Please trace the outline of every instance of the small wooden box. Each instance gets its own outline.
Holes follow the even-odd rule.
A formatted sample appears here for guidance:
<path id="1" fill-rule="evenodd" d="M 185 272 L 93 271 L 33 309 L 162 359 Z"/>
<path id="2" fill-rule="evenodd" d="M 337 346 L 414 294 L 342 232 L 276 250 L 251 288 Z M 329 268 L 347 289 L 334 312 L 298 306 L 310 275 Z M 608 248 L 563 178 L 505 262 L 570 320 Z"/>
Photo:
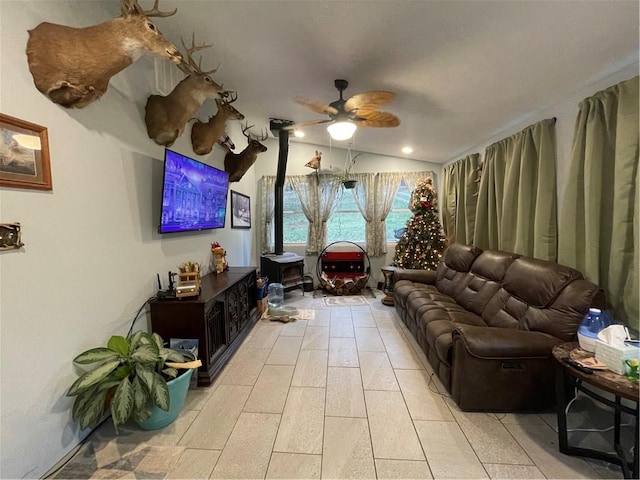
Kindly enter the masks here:
<path id="1" fill-rule="evenodd" d="M 200 274 L 197 272 L 189 272 L 185 273 L 179 273 L 179 277 L 178 282 L 176 286 L 176 297 L 181 298 L 194 296 L 198 296 L 200 292 Z"/>

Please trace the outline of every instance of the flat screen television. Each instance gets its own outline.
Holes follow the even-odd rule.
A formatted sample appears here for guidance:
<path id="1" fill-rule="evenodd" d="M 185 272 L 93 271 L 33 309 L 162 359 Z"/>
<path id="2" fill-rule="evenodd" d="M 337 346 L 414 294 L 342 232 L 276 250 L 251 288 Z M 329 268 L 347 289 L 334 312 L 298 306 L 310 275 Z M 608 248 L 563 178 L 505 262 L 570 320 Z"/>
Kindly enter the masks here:
<path id="1" fill-rule="evenodd" d="M 164 169 L 162 189 L 162 202 L 159 229 L 159 233 L 167 233 L 224 228 L 225 224 L 229 183 L 229 177 L 228 173 L 170 150 L 166 148 L 165 153 Z"/>

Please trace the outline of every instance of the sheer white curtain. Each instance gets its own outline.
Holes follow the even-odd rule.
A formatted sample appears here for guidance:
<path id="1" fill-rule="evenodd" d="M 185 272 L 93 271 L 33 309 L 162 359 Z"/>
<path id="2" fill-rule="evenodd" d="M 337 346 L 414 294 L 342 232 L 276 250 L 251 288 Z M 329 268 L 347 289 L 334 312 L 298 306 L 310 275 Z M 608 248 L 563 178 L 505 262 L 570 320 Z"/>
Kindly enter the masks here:
<path id="1" fill-rule="evenodd" d="M 437 184 L 435 174 L 433 171 L 423 171 L 421 172 L 403 172 L 402 176 L 408 188 L 409 192 L 412 192 L 417 186 L 418 181 L 423 180 L 430 177 L 433 181 L 434 189 Z"/>
<path id="2" fill-rule="evenodd" d="M 294 176 L 287 176 L 286 179 L 290 184 L 296 193 L 300 201 L 302 210 L 309 223 L 308 228 L 307 244 L 306 249 L 306 255 L 318 254 L 317 243 L 318 233 L 317 231 L 320 226 L 320 219 L 317 184 L 315 176 L 299 175 Z"/>
<path id="3" fill-rule="evenodd" d="M 376 223 L 375 200 L 376 193 L 375 188 L 375 174 L 367 173 L 358 173 L 350 175 L 352 179 L 357 181 L 355 188 L 351 191 L 354 196 L 355 201 L 358 208 L 365 221 L 365 250 L 370 255 L 374 255 L 375 247 L 375 227 Z"/>
<path id="4" fill-rule="evenodd" d="M 376 215 L 374 232 L 375 232 L 373 247 L 369 253 L 372 256 L 380 256 L 387 253 L 386 219 L 391 209 L 394 200 L 402 181 L 403 176 L 401 173 L 381 172 L 376 175 L 375 194 L 375 209 Z"/>
<path id="5" fill-rule="evenodd" d="M 275 204 L 274 197 L 275 176 L 263 176 L 259 181 L 259 188 L 261 201 L 260 214 L 261 218 L 260 227 L 260 244 L 262 254 L 274 251 L 273 227 L 274 207 Z"/>
<path id="6" fill-rule="evenodd" d="M 317 236 L 316 240 L 314 253 L 318 253 L 323 250 L 327 243 L 327 223 L 338 202 L 339 197 L 338 192 L 342 186 L 341 182 L 332 175 L 321 175 L 317 177 L 317 191 L 319 218 L 319 226 L 316 231 Z"/>

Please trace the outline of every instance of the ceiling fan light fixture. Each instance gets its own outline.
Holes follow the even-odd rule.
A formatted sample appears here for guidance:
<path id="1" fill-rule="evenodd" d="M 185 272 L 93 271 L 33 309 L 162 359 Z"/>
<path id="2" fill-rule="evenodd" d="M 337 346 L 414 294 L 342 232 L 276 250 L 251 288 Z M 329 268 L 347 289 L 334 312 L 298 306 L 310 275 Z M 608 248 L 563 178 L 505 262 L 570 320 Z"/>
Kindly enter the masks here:
<path id="1" fill-rule="evenodd" d="M 303 131 L 296 129 L 294 129 L 294 136 L 297 138 L 302 138 L 306 135 L 305 134 Z"/>
<path id="2" fill-rule="evenodd" d="M 332 139 L 340 141 L 341 140 L 347 140 L 351 138 L 354 134 L 357 128 L 355 124 L 349 121 L 339 121 L 329 125 L 327 129 Z"/>

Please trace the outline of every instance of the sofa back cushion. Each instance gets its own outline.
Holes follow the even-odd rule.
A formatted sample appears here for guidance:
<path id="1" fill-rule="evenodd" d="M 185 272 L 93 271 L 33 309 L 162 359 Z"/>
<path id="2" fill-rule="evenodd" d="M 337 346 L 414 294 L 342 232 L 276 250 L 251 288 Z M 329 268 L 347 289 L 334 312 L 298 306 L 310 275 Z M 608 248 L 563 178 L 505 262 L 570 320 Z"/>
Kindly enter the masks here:
<path id="1" fill-rule="evenodd" d="M 436 286 L 439 291 L 448 295 L 454 298 L 466 287 L 467 274 L 476 259 L 482 252 L 479 248 L 472 246 L 455 243 L 448 247 L 440 261 L 437 269 Z"/>
<path id="2" fill-rule="evenodd" d="M 568 341 L 574 340 L 578 325 L 592 303 L 599 290 L 597 286 L 583 279 L 581 273 L 571 268 L 553 263 L 528 257 L 521 257 L 514 260 L 505 273 L 502 286 L 488 303 L 481 315 L 489 326 L 512 328 L 543 332 Z"/>
<path id="3" fill-rule="evenodd" d="M 501 287 L 507 270 L 519 255 L 512 253 L 488 250 L 481 253 L 473 263 L 465 281 L 465 286 L 455 297 L 456 302 L 471 312 L 481 315 L 488 303 Z"/>

